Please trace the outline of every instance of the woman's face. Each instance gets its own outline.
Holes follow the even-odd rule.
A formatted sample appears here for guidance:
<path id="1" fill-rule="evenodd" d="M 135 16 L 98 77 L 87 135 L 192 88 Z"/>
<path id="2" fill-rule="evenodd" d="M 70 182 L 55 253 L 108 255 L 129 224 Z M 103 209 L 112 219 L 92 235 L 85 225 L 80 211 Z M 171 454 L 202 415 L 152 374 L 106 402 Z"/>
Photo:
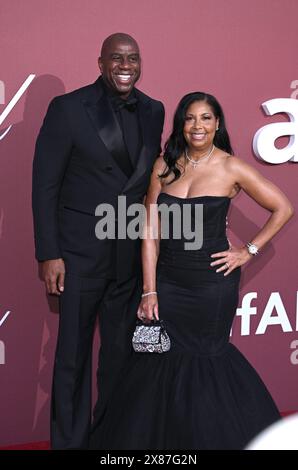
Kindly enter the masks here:
<path id="1" fill-rule="evenodd" d="M 216 118 L 212 109 L 206 101 L 196 101 L 191 104 L 187 110 L 186 114 L 184 127 L 183 131 L 184 137 L 187 143 L 189 150 L 198 151 L 207 151 L 212 146 L 216 130 L 219 124 L 218 118 Z"/>

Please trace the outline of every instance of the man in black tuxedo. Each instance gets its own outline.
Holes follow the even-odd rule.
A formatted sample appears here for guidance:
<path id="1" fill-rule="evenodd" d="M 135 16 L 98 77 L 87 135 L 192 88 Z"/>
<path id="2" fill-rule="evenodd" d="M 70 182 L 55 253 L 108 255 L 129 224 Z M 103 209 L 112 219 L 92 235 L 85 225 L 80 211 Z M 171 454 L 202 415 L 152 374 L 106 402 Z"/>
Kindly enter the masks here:
<path id="1" fill-rule="evenodd" d="M 136 314 L 140 281 L 140 239 L 97 239 L 95 232 L 96 223 L 95 208 L 102 203 L 109 203 L 117 210 L 119 196 L 126 196 L 126 204 L 141 203 L 146 192 L 154 162 L 159 153 L 164 119 L 164 109 L 162 103 L 147 96 L 134 87 L 140 75 L 141 63 L 139 48 L 135 40 L 127 34 L 117 33 L 105 39 L 99 60 L 101 76 L 92 84 L 65 95 L 54 98 L 50 104 L 37 140 L 33 168 L 33 207 L 36 249 L 36 257 L 42 264 L 42 270 L 48 293 L 60 296 L 60 320 L 53 380 L 51 422 L 51 440 L 53 449 L 87 448 L 91 417 L 91 368 L 92 344 L 97 312 L 100 312 L 100 329 L 101 343 L 98 373 L 99 397 L 94 413 L 94 419 L 98 424 L 105 411 L 105 405 L 126 359 L 131 351 L 131 340 Z"/>

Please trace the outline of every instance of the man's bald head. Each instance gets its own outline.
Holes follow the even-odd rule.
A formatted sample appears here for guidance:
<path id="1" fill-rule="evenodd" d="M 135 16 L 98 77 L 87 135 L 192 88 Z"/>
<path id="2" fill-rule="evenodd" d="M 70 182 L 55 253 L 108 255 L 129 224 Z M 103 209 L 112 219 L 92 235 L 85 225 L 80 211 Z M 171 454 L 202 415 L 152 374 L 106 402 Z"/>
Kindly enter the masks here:
<path id="1" fill-rule="evenodd" d="M 129 44 L 133 45 L 138 52 L 139 54 L 139 47 L 135 39 L 131 36 L 125 33 L 122 33 L 118 32 L 120 33 L 115 33 L 107 37 L 103 42 L 101 50 L 101 57 L 102 57 L 108 53 L 111 47 L 113 47 L 115 43 L 122 43 Z"/>
<path id="2" fill-rule="evenodd" d="M 139 48 L 135 39 L 126 33 L 114 33 L 105 39 L 102 46 L 101 53 L 98 62 L 104 82 L 115 92 L 119 94 L 124 99 L 128 97 L 140 75 L 141 69 L 141 62 Z"/>

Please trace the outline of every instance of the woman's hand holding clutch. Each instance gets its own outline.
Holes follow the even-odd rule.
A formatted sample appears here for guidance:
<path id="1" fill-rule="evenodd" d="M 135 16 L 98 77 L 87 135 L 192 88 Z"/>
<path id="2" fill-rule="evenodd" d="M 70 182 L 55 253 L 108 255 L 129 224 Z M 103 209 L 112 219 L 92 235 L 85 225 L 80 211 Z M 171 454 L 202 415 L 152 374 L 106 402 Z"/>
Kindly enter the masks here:
<path id="1" fill-rule="evenodd" d="M 142 295 L 142 299 L 139 306 L 137 313 L 138 318 L 141 320 L 145 322 L 154 320 L 159 320 L 158 303 L 157 293 L 154 291 L 145 293 Z"/>

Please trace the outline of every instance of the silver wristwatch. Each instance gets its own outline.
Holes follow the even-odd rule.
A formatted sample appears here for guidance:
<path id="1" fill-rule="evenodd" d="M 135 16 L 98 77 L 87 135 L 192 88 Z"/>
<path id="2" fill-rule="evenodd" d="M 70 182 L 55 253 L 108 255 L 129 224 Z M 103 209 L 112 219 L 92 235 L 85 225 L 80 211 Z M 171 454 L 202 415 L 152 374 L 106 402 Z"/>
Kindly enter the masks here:
<path id="1" fill-rule="evenodd" d="M 249 253 L 250 254 L 254 256 L 258 254 L 259 252 L 258 247 L 254 244 L 249 242 L 249 243 L 246 244 L 247 249 Z"/>

